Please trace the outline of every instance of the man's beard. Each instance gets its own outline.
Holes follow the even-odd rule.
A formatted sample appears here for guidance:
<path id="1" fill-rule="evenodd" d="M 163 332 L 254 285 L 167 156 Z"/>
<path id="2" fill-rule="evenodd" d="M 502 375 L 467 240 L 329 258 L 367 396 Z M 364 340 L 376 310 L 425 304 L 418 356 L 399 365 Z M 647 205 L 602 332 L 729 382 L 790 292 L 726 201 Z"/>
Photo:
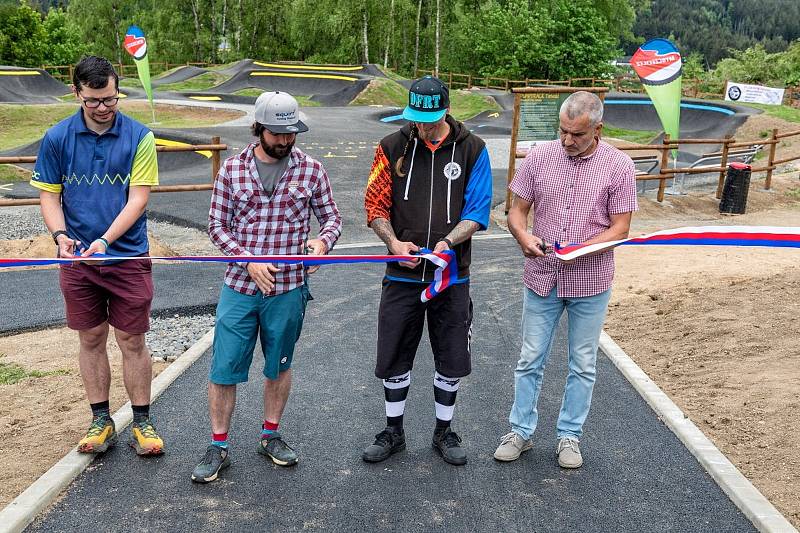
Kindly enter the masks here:
<path id="1" fill-rule="evenodd" d="M 288 155 L 291 151 L 296 141 L 293 141 L 287 145 L 277 145 L 271 146 L 266 143 L 262 135 L 259 140 L 263 151 L 269 156 L 275 159 L 282 159 Z"/>

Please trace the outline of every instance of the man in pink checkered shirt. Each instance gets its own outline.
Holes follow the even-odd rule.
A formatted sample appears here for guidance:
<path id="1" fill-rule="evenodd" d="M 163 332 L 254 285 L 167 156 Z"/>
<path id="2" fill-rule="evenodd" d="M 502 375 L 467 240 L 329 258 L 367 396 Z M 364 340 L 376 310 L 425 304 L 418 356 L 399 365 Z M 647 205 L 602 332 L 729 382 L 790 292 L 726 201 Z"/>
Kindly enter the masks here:
<path id="1" fill-rule="evenodd" d="M 537 145 L 530 150 L 509 187 L 515 196 L 508 217 L 508 226 L 526 257 L 524 271 L 525 292 L 522 329 L 523 343 L 515 374 L 515 397 L 509 418 L 512 431 L 504 436 L 493 457 L 501 461 L 513 461 L 532 446 L 532 436 L 538 421 L 537 405 L 544 370 L 559 320 L 565 309 L 568 316 L 569 371 L 557 424 L 557 456 L 560 467 L 577 469 L 584 462 L 578 445 L 591 402 L 599 338 L 606 313 L 614 271 L 613 250 L 582 257 L 569 264 L 548 253 L 552 243 L 596 243 L 622 239 L 628 236 L 632 212 L 637 210 L 634 163 L 627 155 L 601 140 L 603 105 L 597 95 L 580 90 L 565 100 L 560 111 L 560 140 Z M 533 231 L 529 232 L 526 225 L 533 208 Z"/>
<path id="2" fill-rule="evenodd" d="M 325 255 L 331 250 L 341 233 L 341 217 L 333 198 L 329 179 L 322 165 L 294 146 L 297 134 L 309 130 L 300 119 L 298 104 L 290 94 L 279 92 L 265 92 L 256 101 L 252 133 L 259 141 L 248 146 L 239 154 L 226 160 L 215 179 L 209 215 L 209 236 L 225 255 Z M 291 365 L 295 344 L 300 336 L 307 302 L 311 299 L 305 276 L 319 267 L 304 268 L 302 264 L 274 264 L 249 262 L 232 262 L 228 266 L 216 313 L 215 332 L 209 382 L 209 407 L 213 437 L 203 458 L 192 473 L 192 481 L 203 483 L 214 481 L 221 470 L 229 466 L 228 433 L 235 402 L 237 384 L 247 381 L 256 341 L 260 337 L 264 359 L 264 420 L 257 451 L 282 467 L 298 463 L 298 456 L 277 430 L 291 387 Z M 321 227 L 317 238 L 308 239 L 312 213 Z"/>

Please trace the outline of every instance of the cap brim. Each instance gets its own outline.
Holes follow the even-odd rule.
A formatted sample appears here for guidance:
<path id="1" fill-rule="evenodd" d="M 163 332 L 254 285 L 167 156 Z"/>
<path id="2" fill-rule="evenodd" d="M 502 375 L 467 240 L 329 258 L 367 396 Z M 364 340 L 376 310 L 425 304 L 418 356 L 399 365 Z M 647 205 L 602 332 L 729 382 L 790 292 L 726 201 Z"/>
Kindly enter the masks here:
<path id="1" fill-rule="evenodd" d="M 424 112 L 412 109 L 407 105 L 402 114 L 403 118 L 409 121 L 425 123 L 437 122 L 447 113 L 447 109 L 443 109 L 439 111 L 431 112 Z"/>
<path id="2" fill-rule="evenodd" d="M 265 129 L 274 134 L 289 134 L 307 132 L 309 128 L 303 122 L 298 120 L 295 124 L 289 125 L 270 125 L 264 124 Z"/>

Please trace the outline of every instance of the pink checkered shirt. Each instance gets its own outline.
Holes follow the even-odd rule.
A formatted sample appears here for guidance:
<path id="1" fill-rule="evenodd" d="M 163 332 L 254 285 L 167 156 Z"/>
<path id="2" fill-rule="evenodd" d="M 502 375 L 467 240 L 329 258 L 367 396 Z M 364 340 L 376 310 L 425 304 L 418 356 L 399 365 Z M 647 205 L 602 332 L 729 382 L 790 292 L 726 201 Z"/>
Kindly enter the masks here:
<path id="1" fill-rule="evenodd" d="M 519 167 L 509 188 L 514 194 L 533 204 L 534 222 L 532 233 L 549 243 L 560 242 L 581 243 L 601 233 L 611 226 L 610 215 L 638 211 L 635 178 L 635 166 L 630 157 L 601 140 L 595 152 L 586 157 L 569 157 L 558 140 L 534 146 Z M 526 258 L 523 279 L 526 286 L 541 296 L 547 296 L 556 285 L 559 298 L 585 297 L 598 294 L 610 288 L 614 273 L 614 257 L 612 250 L 600 254 L 579 258 L 570 264 L 561 263 L 552 253 L 540 258 Z"/>
<path id="2" fill-rule="evenodd" d="M 331 251 L 341 232 L 341 217 L 333 198 L 329 179 L 321 163 L 313 159 L 296 147 L 292 149 L 287 169 L 276 185 L 271 197 L 264 191 L 255 164 L 254 143 L 245 148 L 241 153 L 225 160 L 215 180 L 211 200 L 208 231 L 212 242 L 226 255 L 241 255 L 304 254 L 304 242 L 308 238 L 312 210 L 320 225 L 319 237 Z M 280 269 L 275 275 L 275 286 L 268 296 L 284 293 L 304 284 L 304 270 L 302 264 L 275 264 Z M 240 293 L 252 295 L 258 293 L 258 287 L 248 274 L 245 263 L 230 263 L 225 274 L 225 284 Z"/>

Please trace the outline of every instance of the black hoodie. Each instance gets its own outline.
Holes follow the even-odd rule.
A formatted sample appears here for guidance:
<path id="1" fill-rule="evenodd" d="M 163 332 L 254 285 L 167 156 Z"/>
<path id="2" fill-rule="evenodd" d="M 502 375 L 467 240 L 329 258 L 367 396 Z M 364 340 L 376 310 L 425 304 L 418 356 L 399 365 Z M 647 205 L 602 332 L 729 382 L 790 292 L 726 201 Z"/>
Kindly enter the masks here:
<path id="1" fill-rule="evenodd" d="M 446 119 L 450 127 L 450 133 L 433 152 L 416 134 L 412 137 L 411 124 L 407 124 L 398 131 L 382 139 L 376 153 L 365 196 L 365 204 L 369 225 L 376 218 L 388 218 L 399 241 L 409 241 L 421 247 L 432 249 L 460 222 L 468 184 L 479 156 L 485 149 L 484 142 L 468 130 L 465 126 L 448 115 Z M 434 267 L 425 260 L 411 270 L 391 262 L 387 264 L 387 276 L 429 282 L 433 279 Z M 457 258 L 459 280 L 468 277 L 471 258 L 471 239 L 453 247 Z M 396 171 L 396 161 L 405 154 L 400 176 Z M 488 163 L 482 171 L 490 172 Z"/>

